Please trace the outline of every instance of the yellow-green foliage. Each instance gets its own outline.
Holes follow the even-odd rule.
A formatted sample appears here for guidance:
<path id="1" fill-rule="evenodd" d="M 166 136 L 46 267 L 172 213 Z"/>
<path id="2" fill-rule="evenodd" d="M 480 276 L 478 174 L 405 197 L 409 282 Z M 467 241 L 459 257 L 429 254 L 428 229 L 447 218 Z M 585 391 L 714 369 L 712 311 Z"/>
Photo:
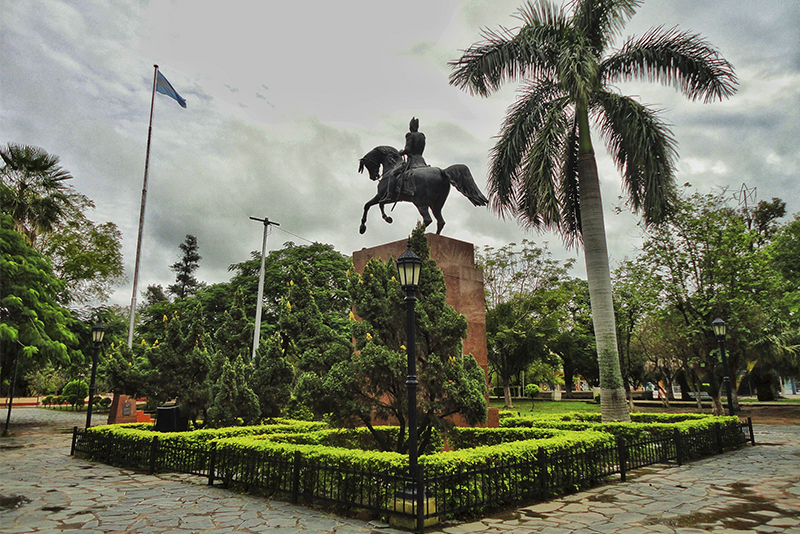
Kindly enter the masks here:
<path id="1" fill-rule="evenodd" d="M 465 502 L 481 502 L 488 496 L 494 497 L 507 494 L 520 494 L 537 491 L 544 477 L 558 472 L 569 473 L 578 469 L 565 458 L 555 453 L 567 451 L 582 451 L 604 445 L 612 446 L 616 440 L 611 434 L 600 432 L 584 432 L 549 430 L 555 435 L 542 439 L 532 439 L 487 445 L 423 456 L 419 459 L 428 476 L 435 474 L 450 475 L 438 483 L 435 498 L 446 508 Z M 503 465 L 502 476 L 470 476 L 464 471 Z M 610 468 L 599 458 L 588 467 L 598 477 Z M 487 429 L 486 437 L 493 433 L 502 434 L 505 429 Z M 543 463 L 548 475 L 540 471 L 543 467 L 539 462 L 545 454 L 548 459 Z M 594 475 L 583 470 L 581 476 Z M 580 479 L 576 471 L 575 481 Z"/>
<path id="2" fill-rule="evenodd" d="M 508 417 L 501 420 L 500 425 L 504 428 L 512 428 L 519 427 L 524 428 L 557 429 L 579 431 L 591 430 L 606 432 L 622 438 L 627 442 L 653 437 L 670 436 L 677 430 L 683 434 L 707 429 L 717 424 L 724 426 L 734 425 L 738 423 L 738 417 L 722 417 L 703 414 L 665 414 L 635 413 L 631 414 L 632 423 L 601 423 L 599 414 L 587 414 L 575 412 L 555 415 L 550 417 Z"/>
<path id="3" fill-rule="evenodd" d="M 329 428 L 327 424 L 322 422 L 297 421 L 293 420 L 276 418 L 263 425 L 239 427 L 227 427 L 215 429 L 205 429 L 183 432 L 155 432 L 153 423 L 137 423 L 113 425 L 103 425 L 90 428 L 89 432 L 137 441 L 150 441 L 157 436 L 161 442 L 177 445 L 202 445 L 218 439 L 236 436 L 248 436 L 275 433 L 292 433 L 309 432 Z"/>

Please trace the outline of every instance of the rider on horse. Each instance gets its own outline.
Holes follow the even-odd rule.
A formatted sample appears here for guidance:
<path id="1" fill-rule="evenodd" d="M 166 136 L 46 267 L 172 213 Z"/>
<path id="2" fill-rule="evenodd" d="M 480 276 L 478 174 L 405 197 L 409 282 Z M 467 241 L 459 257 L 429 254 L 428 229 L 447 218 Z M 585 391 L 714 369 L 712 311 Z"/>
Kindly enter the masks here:
<path id="1" fill-rule="evenodd" d="M 409 124 L 409 131 L 406 135 L 405 147 L 400 152 L 401 156 L 407 156 L 406 161 L 398 164 L 390 171 L 388 188 L 385 200 L 390 201 L 397 201 L 402 193 L 413 196 L 415 190 L 413 180 L 411 180 L 412 173 L 408 171 L 415 168 L 428 166 L 422 155 L 425 147 L 425 135 L 418 131 L 420 121 L 416 118 L 412 118 Z"/>

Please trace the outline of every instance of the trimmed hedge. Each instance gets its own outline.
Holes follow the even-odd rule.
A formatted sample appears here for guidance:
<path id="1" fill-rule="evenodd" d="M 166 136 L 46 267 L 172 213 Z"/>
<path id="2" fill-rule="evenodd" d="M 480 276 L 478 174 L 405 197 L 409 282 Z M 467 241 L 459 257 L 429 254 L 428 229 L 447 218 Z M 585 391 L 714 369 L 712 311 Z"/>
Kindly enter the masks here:
<path id="1" fill-rule="evenodd" d="M 527 428 L 554 429 L 578 431 L 595 431 L 606 432 L 623 439 L 628 443 L 653 437 L 671 436 L 677 429 L 682 435 L 711 428 L 717 423 L 725 427 L 738 424 L 739 420 L 734 416 L 714 416 L 702 414 L 665 414 L 631 413 L 632 423 L 602 423 L 598 414 L 566 413 L 551 418 L 533 417 L 509 417 L 500 421 L 500 427 L 505 428 Z"/>
<path id="2" fill-rule="evenodd" d="M 573 413 L 544 418 L 528 417 L 504 417 L 499 429 L 454 427 L 448 436 L 454 450 L 420 456 L 419 463 L 429 496 L 435 499 L 441 518 L 475 513 L 496 505 L 550 496 L 601 482 L 609 476 L 637 466 L 722 452 L 723 448 L 742 444 L 741 428 L 736 417 L 716 417 L 699 414 L 632 414 L 633 423 L 602 423 L 598 414 Z M 97 426 L 86 431 L 76 449 L 111 463 L 143 469 L 191 473 L 259 492 L 289 495 L 294 503 L 301 498 L 316 499 L 347 507 L 364 508 L 381 513 L 391 512 L 395 500 L 408 481 L 408 455 L 380 451 L 368 428 L 331 429 L 324 423 L 275 419 L 273 424 L 171 433 L 154 432 L 152 423 Z M 391 438 L 397 438 L 398 427 L 377 427 Z"/>
<path id="3" fill-rule="evenodd" d="M 583 480 L 584 484 L 600 479 L 611 470 L 613 461 L 610 456 L 598 456 L 584 462 L 575 462 L 577 458 L 591 450 L 597 451 L 600 447 L 613 448 L 615 441 L 614 437 L 607 433 L 548 430 L 553 436 L 479 446 L 420 457 L 419 461 L 427 476 L 434 480 L 432 492 L 436 499 L 438 508 L 456 510 L 464 503 L 497 502 L 510 502 L 517 495 L 531 495 L 541 491 L 545 480 L 550 481 L 551 489 L 572 490 L 581 487 L 575 481 Z M 499 441 L 504 438 L 511 439 L 515 434 L 504 429 L 474 429 L 488 431 L 481 434 L 484 438 Z M 526 431 L 518 431 L 517 437 L 523 437 Z"/>
<path id="4" fill-rule="evenodd" d="M 104 435 L 109 435 L 134 441 L 152 441 L 156 436 L 162 443 L 176 445 L 206 445 L 214 440 L 238 436 L 249 436 L 276 433 L 293 433 L 310 432 L 329 428 L 326 422 L 318 422 L 300 421 L 276 418 L 268 423 L 256 426 L 232 427 L 227 427 L 215 429 L 205 429 L 183 432 L 156 432 L 154 423 L 134 423 L 96 426 L 90 428 L 88 432 Z"/>

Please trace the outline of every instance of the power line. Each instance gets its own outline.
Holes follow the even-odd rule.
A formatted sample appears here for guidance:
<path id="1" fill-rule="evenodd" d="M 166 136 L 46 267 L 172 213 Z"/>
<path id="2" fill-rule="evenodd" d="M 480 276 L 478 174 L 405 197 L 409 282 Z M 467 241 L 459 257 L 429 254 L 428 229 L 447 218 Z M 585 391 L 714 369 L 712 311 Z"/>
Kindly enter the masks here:
<path id="1" fill-rule="evenodd" d="M 313 244 L 317 243 L 317 241 L 313 241 L 293 233 L 288 231 L 281 227 L 277 227 L 278 229 L 279 230 L 292 236 L 307 242 L 311 244 Z"/>

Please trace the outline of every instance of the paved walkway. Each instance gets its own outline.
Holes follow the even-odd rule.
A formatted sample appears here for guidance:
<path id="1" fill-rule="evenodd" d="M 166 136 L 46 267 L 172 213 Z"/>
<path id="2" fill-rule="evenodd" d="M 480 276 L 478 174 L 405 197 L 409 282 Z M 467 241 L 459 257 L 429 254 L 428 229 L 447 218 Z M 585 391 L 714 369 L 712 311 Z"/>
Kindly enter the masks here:
<path id="1" fill-rule="evenodd" d="M 170 475 L 153 476 L 68 457 L 72 426 L 81 426 L 86 415 L 21 407 L 12 411 L 11 437 L 0 439 L 0 533 L 129 533 L 148 534 L 173 533 L 332 533 L 341 534 L 372 533 L 399 534 L 384 523 L 341 518 L 324 512 L 204 485 L 203 479 Z M 447 534 L 484 533 L 528 534 L 607 533 L 631 534 L 660 533 L 694 534 L 703 532 L 732 533 L 750 532 L 800 534 L 800 426 L 755 426 L 757 445 L 682 466 L 659 466 L 630 473 L 627 483 L 615 483 L 544 503 L 509 510 L 474 522 L 446 524 L 426 531 L 441 531 Z"/>

